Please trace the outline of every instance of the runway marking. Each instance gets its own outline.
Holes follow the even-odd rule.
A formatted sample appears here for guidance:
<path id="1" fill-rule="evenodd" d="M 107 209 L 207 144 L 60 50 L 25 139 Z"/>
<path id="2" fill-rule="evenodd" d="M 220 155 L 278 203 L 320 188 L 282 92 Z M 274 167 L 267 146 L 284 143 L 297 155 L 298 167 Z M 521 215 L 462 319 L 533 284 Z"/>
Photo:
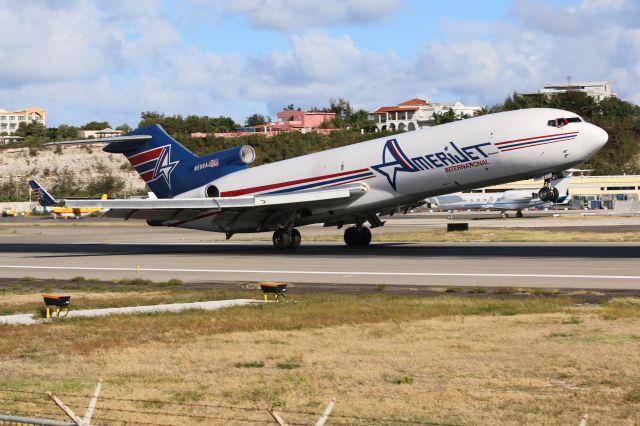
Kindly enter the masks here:
<path id="1" fill-rule="evenodd" d="M 175 268 L 99 267 L 65 266 L 37 266 L 15 265 L 0 265 L 0 268 L 7 269 L 71 270 L 90 271 L 133 272 L 151 272 L 216 273 L 222 274 L 227 273 L 243 274 L 250 273 L 256 274 L 307 275 L 380 276 L 435 276 L 458 277 L 531 278 L 552 278 L 565 279 L 569 278 L 580 279 L 603 279 L 626 280 L 640 280 L 640 276 L 628 275 L 590 275 L 568 274 L 544 274 L 522 273 L 460 273 L 438 272 L 421 272 L 351 271 L 306 271 L 284 270 L 253 270 L 231 269 L 197 269 Z"/>

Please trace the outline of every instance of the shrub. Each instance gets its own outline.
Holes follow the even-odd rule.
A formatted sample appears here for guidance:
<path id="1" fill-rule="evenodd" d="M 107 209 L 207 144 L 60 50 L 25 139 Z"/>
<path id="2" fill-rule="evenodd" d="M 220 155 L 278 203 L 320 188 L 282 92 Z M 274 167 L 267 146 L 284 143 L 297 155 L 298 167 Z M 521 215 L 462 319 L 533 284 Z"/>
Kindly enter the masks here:
<path id="1" fill-rule="evenodd" d="M 400 385 L 405 384 L 413 384 L 414 379 L 412 377 L 408 376 L 404 375 L 406 376 L 402 376 L 394 380 L 393 383 Z"/>
<path id="2" fill-rule="evenodd" d="M 264 362 L 260 361 L 252 361 L 248 362 L 239 362 L 235 364 L 236 369 L 237 368 L 263 368 L 264 366 Z"/>

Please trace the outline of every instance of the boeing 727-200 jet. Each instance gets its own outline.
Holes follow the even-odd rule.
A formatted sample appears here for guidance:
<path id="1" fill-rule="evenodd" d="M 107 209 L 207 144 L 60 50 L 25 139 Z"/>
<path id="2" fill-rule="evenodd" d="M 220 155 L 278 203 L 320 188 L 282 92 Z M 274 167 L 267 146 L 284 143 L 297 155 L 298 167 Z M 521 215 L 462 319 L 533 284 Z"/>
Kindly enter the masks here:
<path id="1" fill-rule="evenodd" d="M 300 245 L 301 235 L 297 227 L 315 223 L 339 227 L 350 225 L 344 232 L 345 243 L 351 247 L 366 247 L 371 241 L 370 227 L 383 226 L 380 216 L 402 212 L 422 203 L 426 198 L 533 177 L 544 177 L 544 184 L 538 193 L 541 200 L 551 200 L 555 194 L 549 182 L 561 176 L 562 171 L 581 163 L 593 155 L 606 143 L 608 136 L 604 130 L 583 120 L 572 112 L 554 109 L 527 109 L 492 114 L 381 138 L 255 167 L 248 167 L 255 157 L 254 149 L 246 145 L 198 157 L 169 136 L 160 126 L 154 125 L 138 129 L 124 136 L 101 140 L 109 142 L 103 151 L 124 154 L 158 199 L 68 200 L 66 206 L 76 208 L 105 208 L 105 216 L 129 219 L 144 219 L 152 226 L 180 227 L 233 234 L 273 231 L 273 245 L 279 249 L 295 249 Z M 91 140 L 58 143 L 96 143 Z"/>

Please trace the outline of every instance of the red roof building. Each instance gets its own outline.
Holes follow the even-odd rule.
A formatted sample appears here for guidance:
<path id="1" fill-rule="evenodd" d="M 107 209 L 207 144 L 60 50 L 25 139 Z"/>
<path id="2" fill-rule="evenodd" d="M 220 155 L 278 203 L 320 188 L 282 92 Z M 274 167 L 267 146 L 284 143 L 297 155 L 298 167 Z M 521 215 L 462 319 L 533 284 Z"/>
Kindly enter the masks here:
<path id="1" fill-rule="evenodd" d="M 472 116 L 482 107 L 470 107 L 463 105 L 460 101 L 450 104 L 432 103 L 431 101 L 415 98 L 403 102 L 393 106 L 382 106 L 369 113 L 369 118 L 375 123 L 377 130 L 382 131 L 387 130 L 396 131 L 412 131 L 424 126 L 432 125 L 434 114 L 440 113 L 444 110 L 451 108 L 457 115 L 461 116 L 466 115 Z"/>

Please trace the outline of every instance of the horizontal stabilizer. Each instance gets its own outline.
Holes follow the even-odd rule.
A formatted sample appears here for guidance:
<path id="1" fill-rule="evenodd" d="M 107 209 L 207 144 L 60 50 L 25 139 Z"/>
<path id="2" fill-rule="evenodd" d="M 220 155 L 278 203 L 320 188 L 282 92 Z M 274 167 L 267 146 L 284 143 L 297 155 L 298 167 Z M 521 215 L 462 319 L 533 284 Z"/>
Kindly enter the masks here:
<path id="1" fill-rule="evenodd" d="M 153 137 L 150 135 L 132 135 L 130 136 L 120 136 L 114 137 L 86 139 L 78 140 L 62 141 L 45 143 L 44 146 L 59 145 L 93 144 L 104 143 L 137 143 L 135 142 L 141 143 L 149 141 Z"/>

